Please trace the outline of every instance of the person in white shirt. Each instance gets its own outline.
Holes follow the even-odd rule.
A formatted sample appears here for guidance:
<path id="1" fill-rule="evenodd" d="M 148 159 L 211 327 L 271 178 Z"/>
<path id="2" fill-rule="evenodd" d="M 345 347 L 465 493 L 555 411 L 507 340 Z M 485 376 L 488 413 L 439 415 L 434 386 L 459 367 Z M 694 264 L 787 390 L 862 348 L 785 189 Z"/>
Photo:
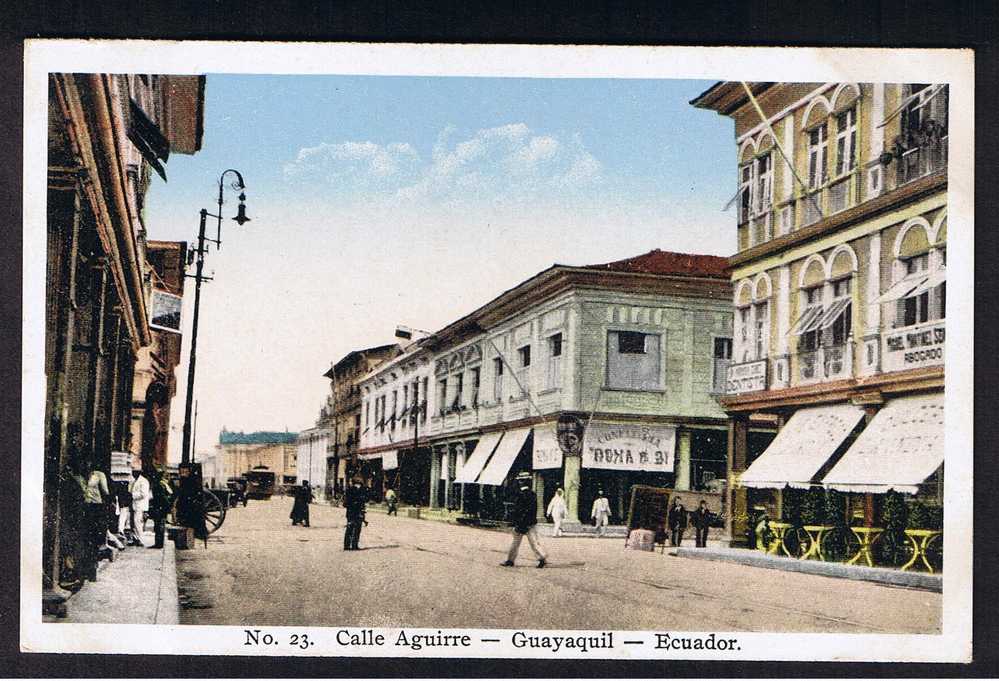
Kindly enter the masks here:
<path id="1" fill-rule="evenodd" d="M 603 536 L 606 528 L 609 524 L 609 520 L 611 513 L 608 499 L 604 496 L 604 492 L 602 489 L 598 491 L 598 496 L 592 505 L 591 517 L 595 522 L 597 528 L 598 536 Z"/>
<path id="2" fill-rule="evenodd" d="M 144 546 L 141 538 L 144 527 L 145 515 L 149 508 L 151 493 L 150 483 L 140 470 L 132 470 L 133 479 L 129 486 L 129 490 L 132 496 L 131 511 L 131 522 L 134 538 L 132 544 L 136 546 Z"/>
<path id="3" fill-rule="evenodd" d="M 561 537 L 561 526 L 567 514 L 567 508 L 564 496 L 564 492 L 562 488 L 558 488 L 555 495 L 550 502 L 547 508 L 547 515 L 554 522 L 553 537 Z"/>

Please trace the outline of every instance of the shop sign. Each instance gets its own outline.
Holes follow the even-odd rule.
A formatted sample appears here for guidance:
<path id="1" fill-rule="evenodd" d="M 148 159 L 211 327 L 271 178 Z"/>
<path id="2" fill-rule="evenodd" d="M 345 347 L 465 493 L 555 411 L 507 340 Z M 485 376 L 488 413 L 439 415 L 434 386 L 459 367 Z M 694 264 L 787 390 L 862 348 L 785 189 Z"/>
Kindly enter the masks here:
<path id="1" fill-rule="evenodd" d="M 927 324 L 889 331 L 883 334 L 883 347 L 882 370 L 886 372 L 904 370 L 926 366 L 941 365 L 944 361 L 945 337 L 945 324 L 942 320 Z"/>
<path id="2" fill-rule="evenodd" d="M 533 459 L 532 466 L 533 470 L 561 469 L 563 461 L 563 454 L 558 441 L 554 424 L 546 424 L 534 428 L 533 451 Z"/>
<path id="3" fill-rule="evenodd" d="M 750 362 L 732 365 L 728 367 L 726 383 L 726 394 L 737 394 L 765 390 L 767 383 L 767 371 L 768 361 L 764 359 Z"/>
<path id="4" fill-rule="evenodd" d="M 675 428 L 670 426 L 654 426 L 638 424 L 619 424 L 593 423 L 587 429 L 583 448 L 582 467 L 634 471 L 674 472 L 675 436 Z"/>
<path id="5" fill-rule="evenodd" d="M 152 310 L 149 327 L 180 334 L 182 297 L 159 289 L 153 289 L 152 294 Z"/>

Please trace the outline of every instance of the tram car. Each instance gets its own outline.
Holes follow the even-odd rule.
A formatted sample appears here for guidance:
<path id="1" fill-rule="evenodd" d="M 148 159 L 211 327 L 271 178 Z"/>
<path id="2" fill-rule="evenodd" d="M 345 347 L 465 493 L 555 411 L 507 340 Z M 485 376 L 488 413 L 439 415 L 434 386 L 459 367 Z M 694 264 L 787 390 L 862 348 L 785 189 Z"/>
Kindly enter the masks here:
<path id="1" fill-rule="evenodd" d="M 275 473 L 266 466 L 259 465 L 254 467 L 249 471 L 244 474 L 246 481 L 246 495 L 248 499 L 264 500 L 269 499 L 275 493 Z"/>

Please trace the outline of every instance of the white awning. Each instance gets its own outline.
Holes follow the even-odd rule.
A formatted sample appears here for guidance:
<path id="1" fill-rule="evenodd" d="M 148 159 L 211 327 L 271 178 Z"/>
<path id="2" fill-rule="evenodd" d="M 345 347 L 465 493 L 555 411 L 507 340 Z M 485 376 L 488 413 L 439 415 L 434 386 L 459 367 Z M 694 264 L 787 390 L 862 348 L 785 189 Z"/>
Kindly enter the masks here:
<path id="1" fill-rule="evenodd" d="M 875 300 L 873 304 L 880 304 L 894 301 L 909 296 L 913 291 L 924 283 L 928 277 L 924 274 L 909 278 L 905 278 L 891 286 L 889 289 Z"/>
<path id="2" fill-rule="evenodd" d="M 390 450 L 382 453 L 382 466 L 383 470 L 390 470 L 398 468 L 398 450 Z"/>
<path id="3" fill-rule="evenodd" d="M 946 267 L 941 267 L 930 274 L 925 281 L 916 288 L 910 295 L 914 296 L 930 290 L 946 282 Z"/>
<path id="4" fill-rule="evenodd" d="M 806 308 L 793 325 L 787 335 L 795 334 L 799 335 L 816 329 L 823 316 L 823 307 L 819 304 Z"/>
<path id="5" fill-rule="evenodd" d="M 506 431 L 488 464 L 479 476 L 477 483 L 487 485 L 502 485 L 513 464 L 531 431 L 531 428 L 522 428 Z"/>
<path id="6" fill-rule="evenodd" d="M 479 439 L 472 453 L 457 472 L 454 482 L 459 483 L 474 483 L 503 436 L 502 430 L 485 434 Z"/>
<path id="7" fill-rule="evenodd" d="M 788 485 L 794 488 L 808 488 L 812 480 L 863 417 L 865 411 L 849 403 L 826 406 L 803 408 L 794 413 L 762 455 L 739 477 L 742 487 L 763 488 L 782 488 Z"/>
<path id="8" fill-rule="evenodd" d="M 841 491 L 863 493 L 882 493 L 893 489 L 898 492 L 916 493 L 919 485 L 936 472 L 944 460 L 944 394 L 938 393 L 890 400 L 875 416 L 842 458 L 822 480 L 823 486 Z"/>
<path id="9" fill-rule="evenodd" d="M 382 452 L 377 452 L 373 453 L 367 452 L 369 453 L 358 453 L 358 460 L 374 460 L 382 458 Z"/>
<path id="10" fill-rule="evenodd" d="M 832 325 L 843 314 L 845 309 L 850 305 L 851 299 L 847 297 L 834 300 L 823 316 L 817 328 L 824 329 Z"/>

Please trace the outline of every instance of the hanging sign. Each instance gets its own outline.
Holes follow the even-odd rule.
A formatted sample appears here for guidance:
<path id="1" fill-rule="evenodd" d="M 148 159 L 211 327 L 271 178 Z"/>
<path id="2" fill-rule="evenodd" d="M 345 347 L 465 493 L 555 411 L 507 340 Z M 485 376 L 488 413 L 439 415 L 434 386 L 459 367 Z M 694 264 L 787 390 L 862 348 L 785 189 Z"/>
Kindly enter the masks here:
<path id="1" fill-rule="evenodd" d="M 657 426 L 638 424 L 621 424 L 593 423 L 587 429 L 583 448 L 582 467 L 587 468 L 664 472 L 674 472 L 675 428 L 670 426 Z"/>
<path id="2" fill-rule="evenodd" d="M 181 313 L 182 297 L 162 290 L 153 289 L 152 296 L 152 313 L 150 319 L 150 328 L 176 333 L 181 333 Z"/>
<path id="3" fill-rule="evenodd" d="M 545 424 L 534 427 L 533 452 L 533 459 L 532 466 L 533 470 L 558 469 L 562 467 L 563 459 L 563 454 L 558 441 L 554 424 Z"/>

